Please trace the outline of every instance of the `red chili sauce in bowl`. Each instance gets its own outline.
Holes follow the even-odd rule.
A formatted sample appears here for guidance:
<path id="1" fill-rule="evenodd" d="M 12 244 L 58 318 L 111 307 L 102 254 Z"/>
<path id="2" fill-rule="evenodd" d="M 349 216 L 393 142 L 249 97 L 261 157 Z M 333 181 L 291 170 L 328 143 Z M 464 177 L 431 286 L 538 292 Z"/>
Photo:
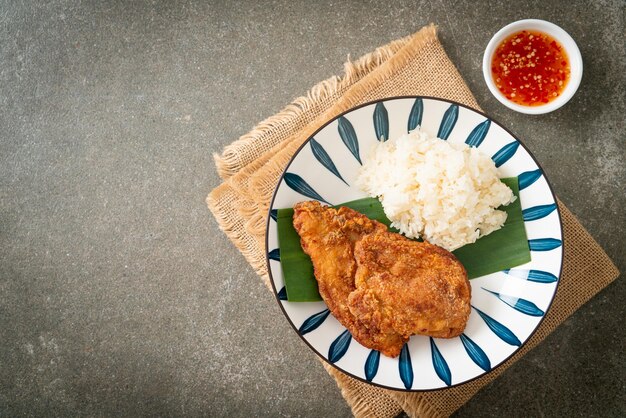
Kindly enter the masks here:
<path id="1" fill-rule="evenodd" d="M 564 48 L 561 44 L 549 35 L 538 31 L 524 30 L 510 36 L 500 43 L 496 49 L 492 59 L 491 68 L 493 80 L 499 91 L 509 100 L 520 105 L 529 106 L 538 106 L 548 103 L 556 98 L 562 93 L 570 78 L 570 63 Z"/>

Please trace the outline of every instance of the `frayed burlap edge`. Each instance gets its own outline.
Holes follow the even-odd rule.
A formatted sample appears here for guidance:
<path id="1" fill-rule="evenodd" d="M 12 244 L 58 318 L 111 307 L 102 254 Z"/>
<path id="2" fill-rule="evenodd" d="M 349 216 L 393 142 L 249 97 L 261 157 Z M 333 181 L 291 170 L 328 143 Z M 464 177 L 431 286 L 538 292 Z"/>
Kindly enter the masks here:
<path id="1" fill-rule="evenodd" d="M 378 48 L 373 52 L 367 54 L 352 62 L 348 60 L 344 65 L 344 76 L 333 76 L 319 83 L 309 90 L 306 95 L 297 98 L 278 113 L 266 119 L 257 125 L 250 131 L 231 144 L 225 147 L 222 153 L 213 155 L 217 170 L 221 178 L 226 179 L 235 174 L 244 167 L 281 142 L 281 136 L 274 133 L 285 130 L 289 131 L 291 125 L 297 124 L 298 119 L 305 118 L 311 110 L 316 109 L 333 95 L 344 90 L 369 73 L 392 56 L 413 37 L 408 36 L 394 41 L 386 45 Z"/>
<path id="2" fill-rule="evenodd" d="M 320 359 L 322 364 L 326 370 L 335 380 L 340 390 L 342 395 L 350 407 L 355 417 L 362 418 L 385 418 L 394 417 L 403 412 L 402 408 L 391 396 L 390 391 L 363 383 L 348 376 L 342 373 L 326 362 Z M 377 402 L 372 403 L 372 396 L 377 397 Z"/>
<path id="3" fill-rule="evenodd" d="M 261 212 L 266 212 L 273 192 L 278 179 L 295 152 L 302 144 L 309 137 L 327 121 L 363 102 L 364 92 L 368 91 L 373 85 L 378 85 L 404 66 L 411 58 L 415 56 L 415 52 L 429 44 L 439 44 L 434 24 L 422 29 L 409 38 L 403 38 L 403 43 L 400 48 L 393 51 L 384 46 L 377 50 L 389 59 L 382 66 L 377 60 L 373 68 L 367 66 L 372 63 L 368 56 L 361 59 L 358 65 L 363 67 L 355 71 L 361 74 L 365 71 L 369 72 L 352 85 L 339 97 L 334 105 L 320 115 L 303 129 L 282 143 L 281 149 L 262 168 L 258 170 L 250 181 L 250 194 L 259 207 Z M 470 106 L 478 107 L 468 88 L 464 103 Z M 459 84 L 465 86 L 460 74 L 456 73 L 451 76 L 458 78 Z M 350 68 L 351 64 L 347 63 L 345 68 Z"/>

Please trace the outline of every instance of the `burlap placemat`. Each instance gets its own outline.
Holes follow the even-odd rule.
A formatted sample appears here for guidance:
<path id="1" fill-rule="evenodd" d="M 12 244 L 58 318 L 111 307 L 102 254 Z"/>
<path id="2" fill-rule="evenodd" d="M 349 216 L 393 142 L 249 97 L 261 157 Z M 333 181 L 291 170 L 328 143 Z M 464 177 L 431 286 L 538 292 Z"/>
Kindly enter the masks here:
<path id="1" fill-rule="evenodd" d="M 434 96 L 456 101 L 476 109 L 480 109 L 470 91 L 438 41 L 435 27 L 431 25 L 410 36 L 394 41 L 359 59 L 345 64 L 345 74 L 341 77 L 333 77 L 318 84 L 304 97 L 298 98 L 281 112 L 260 123 L 249 133 L 225 148 L 223 154 L 214 156 L 218 172 L 225 181 L 208 195 L 207 202 L 220 227 L 237 247 L 271 290 L 265 259 L 265 226 L 270 199 L 279 177 L 295 150 L 318 128 L 329 119 L 358 104 L 385 97 L 403 95 L 417 95 Z M 619 273 L 607 256 L 564 205 L 559 202 L 564 230 L 564 265 L 559 287 L 552 306 L 538 330 L 517 354 L 492 372 L 471 382 L 448 389 L 429 392 L 407 393 L 382 389 L 355 380 L 322 362 L 328 373 L 334 377 L 344 397 L 357 417 L 392 417 L 404 410 L 411 416 L 428 417 L 447 417 L 471 398 L 478 390 L 501 374 L 504 370 L 540 342 L 570 315 L 599 291 L 615 279 Z"/>

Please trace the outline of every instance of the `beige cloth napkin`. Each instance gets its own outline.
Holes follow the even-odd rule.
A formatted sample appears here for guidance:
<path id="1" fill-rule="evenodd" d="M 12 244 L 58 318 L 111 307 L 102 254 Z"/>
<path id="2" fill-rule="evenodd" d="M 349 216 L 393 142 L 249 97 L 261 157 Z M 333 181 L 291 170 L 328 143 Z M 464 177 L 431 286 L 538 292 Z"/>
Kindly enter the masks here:
<path id="1" fill-rule="evenodd" d="M 297 99 L 282 111 L 257 125 L 253 130 L 225 148 L 221 155 L 214 155 L 217 169 L 224 182 L 209 194 L 206 202 L 220 226 L 271 290 L 265 259 L 265 228 L 270 200 L 280 175 L 298 147 L 327 120 L 359 104 L 389 96 L 412 95 L 434 96 L 456 101 L 476 109 L 480 109 L 469 89 L 437 39 L 436 28 L 431 25 L 410 36 L 394 41 L 355 61 L 345 63 L 345 75 L 328 79 L 313 87 L 306 96 Z M 444 417 L 450 415 L 473 396 L 478 390 L 498 376 L 508 367 L 540 342 L 583 304 L 620 274 L 607 256 L 564 205 L 559 202 L 564 231 L 564 257 L 563 272 L 554 302 L 536 333 L 515 355 L 502 365 L 483 377 L 455 387 L 437 391 L 408 393 L 383 389 L 355 380 L 323 362 L 324 367 L 335 379 L 344 397 L 357 417 L 392 417 L 404 410 L 408 415 L 418 417 Z"/>

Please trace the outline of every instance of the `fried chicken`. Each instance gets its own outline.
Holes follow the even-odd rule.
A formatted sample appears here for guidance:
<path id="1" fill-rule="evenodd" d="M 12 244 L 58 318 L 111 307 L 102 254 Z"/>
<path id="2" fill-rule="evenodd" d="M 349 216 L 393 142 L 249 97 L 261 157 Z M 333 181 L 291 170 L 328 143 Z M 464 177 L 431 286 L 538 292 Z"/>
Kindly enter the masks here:
<path id="1" fill-rule="evenodd" d="M 311 257 L 320 293 L 333 315 L 349 330 L 354 338 L 365 346 L 380 348 L 402 345 L 402 337 L 395 332 L 386 335 L 379 330 L 371 329 L 362 324 L 351 312 L 348 302 L 349 295 L 356 290 L 355 277 L 357 266 L 354 256 L 354 245 L 366 235 L 388 230 L 384 224 L 374 221 L 347 207 L 336 209 L 323 206 L 317 201 L 299 202 L 294 208 L 294 227 L 300 236 L 303 250 Z"/>
<path id="2" fill-rule="evenodd" d="M 300 236 L 303 250 L 311 257 L 320 293 L 332 313 L 350 332 L 359 343 L 391 357 L 398 356 L 403 345 L 411 335 L 418 334 L 447 338 L 459 335 L 465 327 L 470 311 L 470 287 L 465 270 L 459 261 L 449 252 L 432 244 L 412 241 L 398 234 L 387 232 L 386 226 L 346 207 L 336 209 L 324 206 L 318 202 L 310 201 L 296 204 L 294 208 L 294 226 Z"/>
<path id="3" fill-rule="evenodd" d="M 355 277 L 356 290 L 349 295 L 350 310 L 364 324 L 370 328 L 391 329 L 407 338 L 414 334 L 421 334 L 441 338 L 450 338 L 460 335 L 464 329 L 471 310 L 470 303 L 471 290 L 465 269 L 453 254 L 442 248 L 429 243 L 412 241 L 398 234 L 387 232 L 366 235 L 356 243 L 354 255 L 358 266 Z"/>

